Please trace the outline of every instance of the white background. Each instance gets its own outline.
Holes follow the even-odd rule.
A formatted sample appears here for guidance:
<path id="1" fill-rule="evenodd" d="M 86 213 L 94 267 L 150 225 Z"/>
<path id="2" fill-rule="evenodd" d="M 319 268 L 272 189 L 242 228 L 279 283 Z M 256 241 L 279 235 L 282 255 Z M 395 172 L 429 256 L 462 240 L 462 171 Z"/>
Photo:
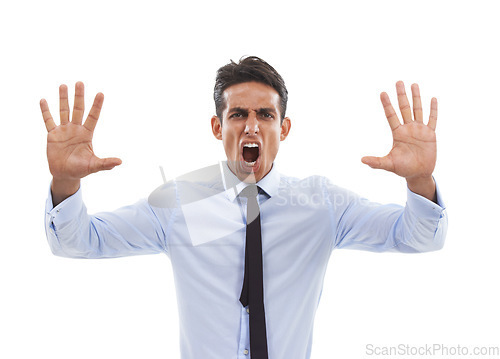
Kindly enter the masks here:
<path id="1" fill-rule="evenodd" d="M 105 93 L 104 106 L 94 139 L 96 155 L 121 157 L 123 164 L 112 171 L 93 175 L 83 181 L 84 198 L 90 212 L 113 209 L 137 201 L 163 182 L 158 166 L 163 165 L 168 179 L 224 159 L 221 143 L 213 139 L 209 123 L 214 111 L 212 93 L 216 68 L 245 55 L 256 55 L 265 59 L 283 75 L 290 93 L 288 113 L 293 122 L 291 134 L 282 145 L 277 161 L 281 172 L 298 177 L 319 174 L 370 199 L 405 204 L 405 181 L 394 175 L 370 169 L 359 162 L 363 155 L 385 155 L 391 147 L 391 136 L 378 95 L 386 90 L 395 104 L 395 82 L 419 83 L 427 117 L 431 96 L 438 97 L 438 162 L 435 173 L 448 209 L 450 225 L 444 250 L 432 253 L 415 255 L 336 251 L 332 255 L 321 303 L 317 313 L 312 359 L 365 357 L 367 343 L 379 346 L 441 344 L 452 346 L 500 346 L 498 199 L 499 67 L 498 37 L 500 26 L 494 1 L 224 1 L 139 1 L 25 1 L 3 2 L 0 11 L 1 200 L 0 295 L 0 358 L 178 358 L 178 320 L 173 279 L 169 259 L 163 255 L 104 260 L 76 260 L 54 257 L 47 246 L 43 225 L 44 206 L 50 179 L 45 153 L 46 132 L 39 109 L 39 100 L 45 97 L 57 119 L 59 84 L 67 83 L 72 98 L 76 80 L 85 82 L 87 110 L 98 91 Z"/>

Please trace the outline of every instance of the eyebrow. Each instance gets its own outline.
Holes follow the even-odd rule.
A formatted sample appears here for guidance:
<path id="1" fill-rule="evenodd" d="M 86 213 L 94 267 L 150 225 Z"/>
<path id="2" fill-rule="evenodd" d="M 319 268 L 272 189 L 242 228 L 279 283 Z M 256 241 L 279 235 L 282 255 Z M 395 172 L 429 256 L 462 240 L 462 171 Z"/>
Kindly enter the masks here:
<path id="1" fill-rule="evenodd" d="M 230 113 L 241 113 L 248 114 L 249 110 L 244 108 L 238 107 L 233 107 L 227 112 Z M 261 108 L 256 111 L 258 114 L 267 113 L 272 113 L 276 114 L 276 112 L 274 108 Z"/>
<path id="2" fill-rule="evenodd" d="M 276 112 L 274 108 L 261 108 L 256 112 L 261 113 L 276 113 Z"/>

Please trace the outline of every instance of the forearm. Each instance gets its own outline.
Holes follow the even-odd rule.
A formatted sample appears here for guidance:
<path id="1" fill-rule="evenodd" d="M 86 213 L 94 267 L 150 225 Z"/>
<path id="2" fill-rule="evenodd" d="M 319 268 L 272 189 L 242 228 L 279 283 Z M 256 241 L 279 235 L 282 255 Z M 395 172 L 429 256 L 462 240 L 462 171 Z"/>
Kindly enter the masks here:
<path id="1" fill-rule="evenodd" d="M 149 206 L 146 200 L 142 200 L 133 205 L 124 207 L 112 212 L 102 212 L 90 216 L 82 200 L 81 188 L 74 194 L 56 206 L 52 205 L 51 196 L 47 199 L 46 210 L 46 232 L 49 244 L 53 253 L 59 256 L 75 258 L 105 258 L 164 252 L 166 248 L 163 225 L 158 219 L 158 213 L 153 213 L 153 209 Z"/>
<path id="2" fill-rule="evenodd" d="M 344 211 L 340 208 L 340 222 L 335 226 L 337 233 L 336 244 L 338 248 L 345 248 L 366 250 L 375 252 L 392 251 L 406 252 L 410 253 L 431 251 L 440 249 L 443 245 L 447 226 L 447 219 L 443 203 L 436 185 L 435 184 L 436 202 L 430 201 L 425 197 L 415 193 L 408 187 L 407 192 L 407 200 L 406 207 L 390 204 L 382 205 L 354 197 L 347 201 L 348 205 Z"/>

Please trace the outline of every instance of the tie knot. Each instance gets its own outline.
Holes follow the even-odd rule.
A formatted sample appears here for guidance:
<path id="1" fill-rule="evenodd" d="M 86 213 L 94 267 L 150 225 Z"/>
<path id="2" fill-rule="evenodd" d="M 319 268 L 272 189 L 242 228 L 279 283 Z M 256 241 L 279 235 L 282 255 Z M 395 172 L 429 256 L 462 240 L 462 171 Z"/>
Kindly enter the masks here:
<path id="1" fill-rule="evenodd" d="M 241 197 L 252 198 L 256 198 L 260 191 L 260 187 L 254 184 L 250 184 L 241 191 L 240 195 Z"/>

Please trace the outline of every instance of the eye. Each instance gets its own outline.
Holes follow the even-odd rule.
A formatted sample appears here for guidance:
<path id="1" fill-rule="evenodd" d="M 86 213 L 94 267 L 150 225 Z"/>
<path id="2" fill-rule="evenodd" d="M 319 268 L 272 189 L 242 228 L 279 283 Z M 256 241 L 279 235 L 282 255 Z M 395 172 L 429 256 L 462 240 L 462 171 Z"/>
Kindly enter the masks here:
<path id="1" fill-rule="evenodd" d="M 229 118 L 241 118 L 242 116 L 242 114 L 240 113 L 234 113 L 230 115 Z"/>
<path id="2" fill-rule="evenodd" d="M 265 112 L 265 113 L 262 114 L 263 117 L 267 119 L 272 119 L 275 117 L 270 113 Z"/>

